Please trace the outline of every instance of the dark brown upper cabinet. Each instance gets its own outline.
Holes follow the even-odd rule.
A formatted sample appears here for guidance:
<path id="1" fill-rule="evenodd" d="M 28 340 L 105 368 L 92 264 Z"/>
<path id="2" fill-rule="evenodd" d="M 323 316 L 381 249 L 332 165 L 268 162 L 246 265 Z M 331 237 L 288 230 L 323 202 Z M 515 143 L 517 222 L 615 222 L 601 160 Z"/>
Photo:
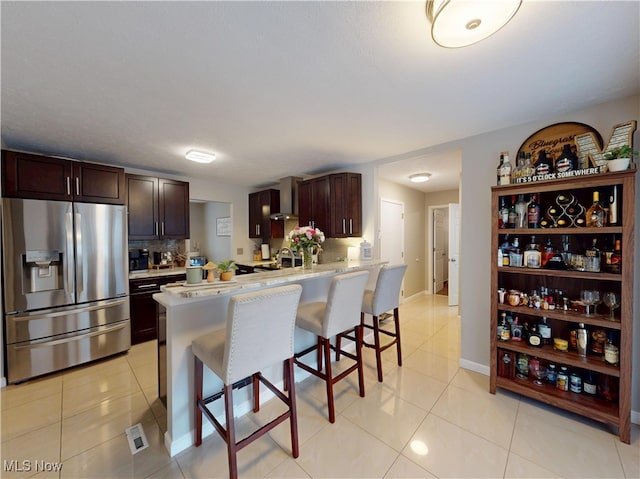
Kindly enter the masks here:
<path id="1" fill-rule="evenodd" d="M 280 191 L 275 189 L 269 189 L 249 194 L 249 238 L 259 238 L 266 242 L 271 238 L 284 238 L 284 221 L 271 220 L 270 215 L 279 212 L 280 206 Z"/>
<path id="2" fill-rule="evenodd" d="M 180 181 L 139 175 L 126 174 L 127 190 L 128 220 L 129 240 L 170 239 L 184 239 L 189 238 L 189 183 Z"/>
<path id="3" fill-rule="evenodd" d="M 299 189 L 299 225 L 304 226 L 309 225 L 318 228 L 324 232 L 326 237 L 340 238 L 349 237 L 362 237 L 362 204 L 361 175 L 357 173 L 337 173 L 307 180 L 301 183 Z"/>
<path id="4" fill-rule="evenodd" d="M 2 154 L 3 182 L 3 195 L 7 197 L 54 200 L 77 201 L 92 203 L 125 204 L 125 174 L 123 168 L 57 158 L 40 155 L 3 150 Z"/>
<path id="5" fill-rule="evenodd" d="M 347 237 L 358 237 L 362 236 L 362 201 L 361 174 L 353 173 L 330 174 L 331 233 L 331 236 L 336 238 Z"/>
<path id="6" fill-rule="evenodd" d="M 330 185 L 328 175 L 323 177 L 315 178 L 301 182 L 299 186 L 298 209 L 299 207 L 299 226 L 312 226 L 319 229 L 325 233 L 325 236 L 329 236 L 330 226 L 329 191 Z"/>

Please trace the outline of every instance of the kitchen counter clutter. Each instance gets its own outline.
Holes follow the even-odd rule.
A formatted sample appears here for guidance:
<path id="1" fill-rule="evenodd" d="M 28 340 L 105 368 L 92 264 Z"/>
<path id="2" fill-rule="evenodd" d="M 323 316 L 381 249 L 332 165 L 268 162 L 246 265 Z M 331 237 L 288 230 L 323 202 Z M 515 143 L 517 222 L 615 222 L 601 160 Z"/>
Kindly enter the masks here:
<path id="1" fill-rule="evenodd" d="M 153 298 L 166 309 L 166 359 L 158 370 L 166 368 L 167 428 L 165 435 L 165 446 L 172 457 L 194 444 L 195 428 L 193 406 L 193 355 L 191 351 L 191 342 L 204 333 L 225 327 L 229 298 L 236 293 L 254 291 L 284 284 L 297 283 L 303 286 L 301 302 L 326 300 L 330 285 L 334 276 L 341 273 L 360 270 L 369 270 L 368 287 L 374 288 L 378 270 L 385 261 L 372 260 L 341 262 L 317 265 L 310 269 L 298 267 L 237 276 L 227 284 L 218 280 L 211 286 L 204 284 L 186 288 L 179 283 L 174 286 L 168 284 L 162 287 L 162 292 L 154 294 Z M 252 408 L 248 387 L 233 394 L 237 401 L 236 414 L 242 415 Z M 212 373 L 205 371 L 203 393 L 208 396 L 220 391 L 223 383 Z M 301 350 L 316 342 L 315 337 L 308 332 L 295 328 L 295 350 Z M 275 366 L 271 370 L 263 371 L 264 375 L 277 385 L 283 379 L 281 366 Z M 219 417 L 223 415 L 222 404 L 217 404 L 211 408 L 214 415 Z M 203 426 L 203 438 L 213 432 L 213 427 L 207 421 Z M 264 311 L 264 327 L 268 329 L 270 321 L 270 311 Z M 307 377 L 308 373 L 296 370 L 296 380 L 300 381 Z M 270 392 L 264 390 L 264 400 L 268 400 Z"/>
<path id="2" fill-rule="evenodd" d="M 179 267 L 171 267 L 160 269 L 150 269 L 146 271 L 142 272 L 129 273 L 129 279 L 138 279 L 160 277 L 180 274 L 185 275 L 186 273 L 186 267 Z"/>

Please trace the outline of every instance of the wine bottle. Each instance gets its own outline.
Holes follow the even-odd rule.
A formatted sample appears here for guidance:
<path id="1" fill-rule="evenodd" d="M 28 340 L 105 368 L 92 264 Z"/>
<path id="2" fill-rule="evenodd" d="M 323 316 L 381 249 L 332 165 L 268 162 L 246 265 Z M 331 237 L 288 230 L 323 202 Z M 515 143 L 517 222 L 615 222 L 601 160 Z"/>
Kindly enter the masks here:
<path id="1" fill-rule="evenodd" d="M 540 220 L 540 214 L 541 210 L 540 205 L 537 200 L 537 193 L 532 193 L 530 201 L 527 208 L 527 218 L 528 228 L 538 228 Z"/>
<path id="2" fill-rule="evenodd" d="M 619 226 L 619 214 L 618 207 L 619 209 L 618 194 L 618 185 L 613 185 L 609 199 L 609 205 L 608 224 L 612 226 Z"/>
<path id="3" fill-rule="evenodd" d="M 499 164 L 497 168 L 497 180 L 496 184 L 499 185 L 501 185 L 501 175 L 502 169 L 504 162 L 504 157 L 502 152 L 500 155 L 499 162 Z"/>
<path id="4" fill-rule="evenodd" d="M 500 169 L 500 185 L 509 185 L 511 182 L 512 166 L 509 160 L 509 156 L 508 152 L 503 152 L 503 160 L 502 165 Z"/>
<path id="5" fill-rule="evenodd" d="M 516 200 L 517 199 L 515 195 L 511 197 L 511 203 L 509 207 L 508 212 L 507 219 L 508 223 L 507 227 L 512 229 L 516 228 L 517 224 Z"/>
<path id="6" fill-rule="evenodd" d="M 498 213 L 498 226 L 500 229 L 507 228 L 508 220 L 508 216 L 509 210 L 506 204 L 506 197 L 500 197 L 500 205 Z"/>

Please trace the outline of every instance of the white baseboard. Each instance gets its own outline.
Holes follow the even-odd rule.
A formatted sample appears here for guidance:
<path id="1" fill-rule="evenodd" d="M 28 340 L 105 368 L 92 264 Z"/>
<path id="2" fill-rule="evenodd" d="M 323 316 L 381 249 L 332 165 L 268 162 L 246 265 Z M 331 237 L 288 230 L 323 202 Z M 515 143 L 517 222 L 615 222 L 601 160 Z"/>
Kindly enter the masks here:
<path id="1" fill-rule="evenodd" d="M 1 377 L 0 380 L 0 388 L 3 388 L 7 386 L 7 382 L 5 377 Z"/>

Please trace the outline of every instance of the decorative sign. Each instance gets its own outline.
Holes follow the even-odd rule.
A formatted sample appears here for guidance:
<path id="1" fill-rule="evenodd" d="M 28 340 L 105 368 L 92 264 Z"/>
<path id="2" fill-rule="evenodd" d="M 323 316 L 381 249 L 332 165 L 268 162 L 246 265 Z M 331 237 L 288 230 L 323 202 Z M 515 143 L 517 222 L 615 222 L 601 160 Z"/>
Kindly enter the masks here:
<path id="1" fill-rule="evenodd" d="M 575 141 L 580 155 L 589 160 L 596 165 L 601 166 L 606 166 L 606 160 L 604 156 L 607 152 L 615 148 L 618 148 L 624 145 L 632 145 L 632 141 L 633 133 L 636 129 L 636 120 L 616 125 L 613 128 L 606 149 L 602 150 L 598 145 L 599 143 L 592 133 L 585 133 L 576 136 Z"/>
<path id="2" fill-rule="evenodd" d="M 555 164 L 555 159 L 559 157 L 562 151 L 564 144 L 572 144 L 572 150 L 575 150 L 575 140 L 576 136 L 584 134 L 591 134 L 594 139 L 601 148 L 602 142 L 602 138 L 596 130 L 586 124 L 574 122 L 567 122 L 554 124 L 537 131 L 525 140 L 520 147 L 518 154 L 519 157 L 521 151 L 531 154 L 532 163 L 535 163 L 541 150 L 545 150 L 548 158 Z M 579 159 L 578 163 L 582 169 L 589 166 L 588 159 L 577 151 L 573 151 L 577 154 Z M 594 164 L 591 166 L 598 166 Z"/>
<path id="3" fill-rule="evenodd" d="M 555 165 L 555 160 L 559 157 L 565 144 L 570 144 L 574 152 L 578 157 L 579 169 L 561 172 L 552 172 L 542 175 L 534 175 L 515 179 L 515 183 L 525 183 L 530 182 L 561 179 L 570 177 L 594 175 L 607 172 L 607 161 L 604 157 L 607 152 L 613 149 L 627 144 L 632 146 L 633 133 L 636 129 L 636 120 L 614 125 L 609 140 L 605 148 L 602 147 L 602 138 L 596 130 L 586 124 L 571 122 L 554 124 L 539 130 L 524 141 L 518 152 L 518 158 L 522 152 L 531 154 L 532 163 L 535 163 L 541 150 L 545 150 L 547 156 Z"/>
<path id="4" fill-rule="evenodd" d="M 231 217 L 223 217 L 217 218 L 216 225 L 216 232 L 217 236 L 231 236 Z"/>

